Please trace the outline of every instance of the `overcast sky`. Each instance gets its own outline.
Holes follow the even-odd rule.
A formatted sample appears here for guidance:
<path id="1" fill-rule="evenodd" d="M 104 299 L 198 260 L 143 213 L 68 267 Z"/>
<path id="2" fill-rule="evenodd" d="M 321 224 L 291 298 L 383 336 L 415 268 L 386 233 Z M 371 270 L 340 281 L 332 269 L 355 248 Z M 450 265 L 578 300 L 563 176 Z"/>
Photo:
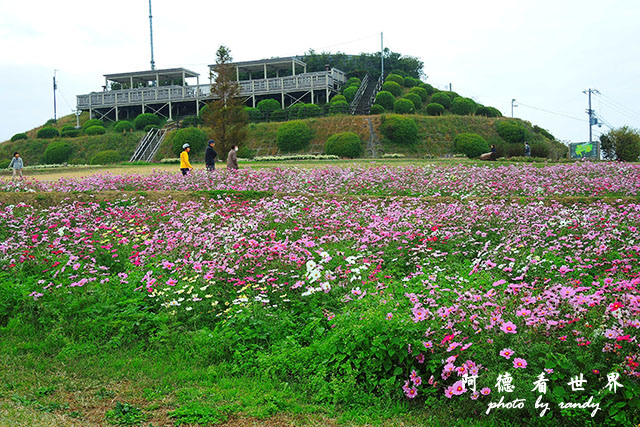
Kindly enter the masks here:
<path id="1" fill-rule="evenodd" d="M 152 0 L 156 68 L 183 66 L 198 72 L 206 81 L 208 63 L 212 63 L 218 45 L 228 45 L 235 61 L 302 54 L 310 49 L 356 54 L 380 49 L 380 32 L 384 32 L 384 45 L 393 51 L 421 58 L 429 83 L 443 89 L 451 83 L 454 91 L 484 104 L 497 107 L 505 115 L 511 115 L 511 98 L 517 99 L 514 115 L 544 127 L 561 140 L 580 141 L 588 140 L 587 97 L 582 90 L 596 87 L 603 96 L 594 96 L 593 108 L 609 125 L 640 127 L 640 58 L 638 54 L 640 3 L 636 0 L 593 1 L 589 0 L 485 1 L 473 0 L 379 2 L 317 1 L 239 1 L 228 2 Z M 57 68 L 59 117 L 71 113 L 77 95 L 102 90 L 103 74 L 150 69 L 148 0 L 113 0 L 106 2 L 71 0 L 1 1 L 0 8 L 0 141 L 37 126 L 53 117 L 52 76 Z M 595 136 L 609 128 L 594 128 Z"/>

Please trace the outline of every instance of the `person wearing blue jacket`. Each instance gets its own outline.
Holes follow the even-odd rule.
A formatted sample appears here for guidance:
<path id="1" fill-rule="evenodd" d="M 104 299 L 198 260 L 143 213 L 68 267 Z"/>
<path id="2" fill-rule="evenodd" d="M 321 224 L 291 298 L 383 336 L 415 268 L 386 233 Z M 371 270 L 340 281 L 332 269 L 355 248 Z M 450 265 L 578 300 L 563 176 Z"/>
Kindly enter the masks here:
<path id="1" fill-rule="evenodd" d="M 13 157 L 8 167 L 13 169 L 13 175 L 12 180 L 15 181 L 19 178 L 21 181 L 23 178 L 22 170 L 24 166 L 24 165 L 23 161 L 18 152 L 15 152 Z"/>

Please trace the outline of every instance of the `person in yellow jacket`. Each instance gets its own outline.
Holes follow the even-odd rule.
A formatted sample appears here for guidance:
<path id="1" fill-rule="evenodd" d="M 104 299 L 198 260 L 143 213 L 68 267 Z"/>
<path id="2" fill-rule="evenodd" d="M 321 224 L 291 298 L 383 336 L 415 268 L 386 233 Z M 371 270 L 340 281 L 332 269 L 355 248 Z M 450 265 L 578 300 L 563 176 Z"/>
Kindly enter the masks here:
<path id="1" fill-rule="evenodd" d="M 182 146 L 183 150 L 180 155 L 180 169 L 183 175 L 186 176 L 193 168 L 191 165 L 189 161 L 189 156 L 188 154 L 190 150 L 190 148 L 189 144 L 185 144 Z"/>

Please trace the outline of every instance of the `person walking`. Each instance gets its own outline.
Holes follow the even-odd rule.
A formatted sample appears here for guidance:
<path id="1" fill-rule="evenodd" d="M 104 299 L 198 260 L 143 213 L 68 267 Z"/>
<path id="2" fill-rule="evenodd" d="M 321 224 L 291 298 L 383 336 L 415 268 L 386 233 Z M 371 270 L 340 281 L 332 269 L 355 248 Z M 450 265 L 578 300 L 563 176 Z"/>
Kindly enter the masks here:
<path id="1" fill-rule="evenodd" d="M 227 158 L 227 169 L 239 170 L 238 166 L 237 155 L 238 147 L 237 145 L 233 145 L 231 150 L 229 152 Z"/>
<path id="2" fill-rule="evenodd" d="M 215 169 L 215 159 L 217 156 L 217 154 L 214 148 L 215 144 L 215 140 L 209 140 L 208 145 L 206 148 L 205 153 L 205 160 L 206 170 L 209 171 L 214 171 Z"/>
<path id="3" fill-rule="evenodd" d="M 185 176 L 193 169 L 189 161 L 189 156 L 188 154 L 190 150 L 190 145 L 186 143 L 182 146 L 183 150 L 180 155 L 180 169 L 184 177 Z"/>
<path id="4" fill-rule="evenodd" d="M 528 142 L 525 142 L 524 153 L 526 157 L 531 157 L 531 148 Z"/>
<path id="5" fill-rule="evenodd" d="M 17 181 L 18 179 L 23 180 L 23 175 L 22 170 L 24 166 L 23 160 L 18 152 L 15 152 L 13 157 L 8 167 L 12 168 L 13 172 L 12 177 L 12 181 Z"/>
<path id="6" fill-rule="evenodd" d="M 491 154 L 490 158 L 495 161 L 497 158 L 497 152 L 495 144 L 492 144 L 491 147 Z"/>

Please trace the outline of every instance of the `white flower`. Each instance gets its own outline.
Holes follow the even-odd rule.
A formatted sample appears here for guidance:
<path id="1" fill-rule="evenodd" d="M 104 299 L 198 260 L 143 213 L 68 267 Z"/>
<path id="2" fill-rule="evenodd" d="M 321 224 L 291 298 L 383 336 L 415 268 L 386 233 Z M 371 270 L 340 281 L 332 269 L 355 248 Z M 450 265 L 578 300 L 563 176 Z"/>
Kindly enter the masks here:
<path id="1" fill-rule="evenodd" d="M 308 260 L 306 264 L 307 271 L 310 272 L 316 269 L 317 265 L 313 260 Z"/>

